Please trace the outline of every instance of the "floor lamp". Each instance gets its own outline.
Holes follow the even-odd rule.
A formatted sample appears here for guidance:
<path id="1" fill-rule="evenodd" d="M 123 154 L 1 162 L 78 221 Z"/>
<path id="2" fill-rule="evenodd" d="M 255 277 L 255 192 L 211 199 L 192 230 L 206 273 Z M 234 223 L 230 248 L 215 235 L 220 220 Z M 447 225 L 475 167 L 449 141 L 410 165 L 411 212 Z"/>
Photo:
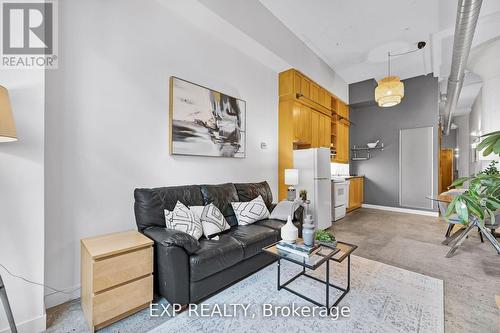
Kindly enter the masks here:
<path id="1" fill-rule="evenodd" d="M 9 98 L 8 92 L 6 88 L 0 85 L 0 143 L 7 142 L 17 141 L 17 136 L 10 103 Z M 4 284 L 0 273 L 0 298 L 3 304 L 10 327 L 12 333 L 17 333 L 17 330 L 13 316 Z"/>

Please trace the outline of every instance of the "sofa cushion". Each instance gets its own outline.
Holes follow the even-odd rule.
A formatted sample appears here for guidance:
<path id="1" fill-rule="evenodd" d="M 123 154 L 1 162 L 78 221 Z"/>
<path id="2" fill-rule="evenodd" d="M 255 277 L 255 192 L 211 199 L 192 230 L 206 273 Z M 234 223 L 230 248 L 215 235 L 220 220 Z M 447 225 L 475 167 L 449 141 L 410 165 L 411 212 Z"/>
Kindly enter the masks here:
<path id="1" fill-rule="evenodd" d="M 234 201 L 246 202 L 254 199 L 260 195 L 263 199 L 268 209 L 271 210 L 273 199 L 271 190 L 268 183 L 265 181 L 258 183 L 235 183 L 234 186 L 236 189 L 239 199 Z"/>
<path id="2" fill-rule="evenodd" d="M 282 226 L 283 226 L 287 223 L 285 222 L 280 220 L 274 219 L 267 219 L 256 222 L 255 225 L 267 227 L 272 229 L 278 232 L 280 232 Z M 294 224 L 300 231 L 301 225 L 299 221 L 293 221 Z M 279 239 L 280 238 L 280 234 L 278 234 Z"/>
<path id="3" fill-rule="evenodd" d="M 200 249 L 195 253 L 190 256 L 190 279 L 193 281 L 197 281 L 223 270 L 243 260 L 244 256 L 243 249 L 240 242 L 227 234 L 220 235 L 218 240 L 213 240 L 203 239 L 199 241 L 200 245 Z"/>
<path id="4" fill-rule="evenodd" d="M 281 227 L 285 225 L 286 222 L 280 221 L 282 220 L 272 219 L 267 219 L 256 222 L 255 225 L 257 225 L 267 227 L 277 231 L 280 231 Z"/>
<path id="5" fill-rule="evenodd" d="M 136 221 L 139 231 L 141 231 L 148 227 L 153 226 L 165 227 L 165 209 L 172 211 L 178 200 L 187 206 L 198 205 L 203 205 L 203 198 L 200 190 L 200 186 L 196 185 L 191 185 L 189 186 L 183 186 L 167 187 L 148 189 L 139 188 L 134 190 L 135 203 L 134 207 L 135 211 Z"/>
<path id="6" fill-rule="evenodd" d="M 234 226 L 238 224 L 232 207 L 230 202 L 235 202 L 239 200 L 238 195 L 236 189 L 232 183 L 225 183 L 227 184 L 213 185 L 201 185 L 200 187 L 204 202 L 203 205 L 207 205 L 212 203 L 221 211 L 229 225 Z"/>
<path id="7" fill-rule="evenodd" d="M 278 241 L 278 233 L 277 231 L 267 227 L 255 225 L 246 225 L 242 226 L 234 227 L 227 233 L 240 242 L 244 252 L 244 258 L 246 259 L 251 257 L 260 253 L 263 247 L 267 246 L 277 241 Z"/>

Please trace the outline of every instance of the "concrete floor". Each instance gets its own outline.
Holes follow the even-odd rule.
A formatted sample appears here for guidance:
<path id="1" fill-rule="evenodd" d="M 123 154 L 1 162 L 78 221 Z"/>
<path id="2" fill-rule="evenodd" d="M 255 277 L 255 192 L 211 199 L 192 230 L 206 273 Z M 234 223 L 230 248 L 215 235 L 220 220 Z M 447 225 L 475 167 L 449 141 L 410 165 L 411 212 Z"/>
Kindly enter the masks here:
<path id="1" fill-rule="evenodd" d="M 335 223 L 332 229 L 337 239 L 359 245 L 359 247 L 353 254 L 444 280 L 445 304 L 445 331 L 454 333 L 463 332 L 500 332 L 500 310 L 495 301 L 495 295 L 500 295 L 500 256 L 488 242 L 481 243 L 478 234 L 474 232 L 472 236 L 465 240 L 452 258 L 444 258 L 449 248 L 441 244 L 447 227 L 446 223 L 438 218 L 362 208 L 352 212 L 343 219 Z"/>

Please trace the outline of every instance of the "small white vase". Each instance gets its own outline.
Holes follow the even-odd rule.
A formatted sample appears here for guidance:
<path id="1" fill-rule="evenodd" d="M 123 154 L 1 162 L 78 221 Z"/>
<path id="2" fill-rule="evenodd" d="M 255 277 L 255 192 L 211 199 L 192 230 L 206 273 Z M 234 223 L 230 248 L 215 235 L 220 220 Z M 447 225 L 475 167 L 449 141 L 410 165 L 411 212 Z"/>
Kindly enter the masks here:
<path id="1" fill-rule="evenodd" d="M 281 229 L 281 237 L 283 241 L 290 243 L 295 243 L 298 237 L 298 229 L 292 222 L 292 220 L 291 215 L 288 215 L 287 222 Z"/>

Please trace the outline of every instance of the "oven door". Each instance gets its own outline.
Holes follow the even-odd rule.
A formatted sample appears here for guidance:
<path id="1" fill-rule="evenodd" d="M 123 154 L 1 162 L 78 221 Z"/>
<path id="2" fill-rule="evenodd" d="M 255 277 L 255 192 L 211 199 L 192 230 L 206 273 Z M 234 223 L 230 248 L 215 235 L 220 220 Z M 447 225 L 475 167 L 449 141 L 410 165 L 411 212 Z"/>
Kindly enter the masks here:
<path id="1" fill-rule="evenodd" d="M 336 207 L 344 205 L 346 205 L 348 193 L 347 187 L 347 182 L 340 182 L 338 183 L 334 183 L 334 206 Z"/>

